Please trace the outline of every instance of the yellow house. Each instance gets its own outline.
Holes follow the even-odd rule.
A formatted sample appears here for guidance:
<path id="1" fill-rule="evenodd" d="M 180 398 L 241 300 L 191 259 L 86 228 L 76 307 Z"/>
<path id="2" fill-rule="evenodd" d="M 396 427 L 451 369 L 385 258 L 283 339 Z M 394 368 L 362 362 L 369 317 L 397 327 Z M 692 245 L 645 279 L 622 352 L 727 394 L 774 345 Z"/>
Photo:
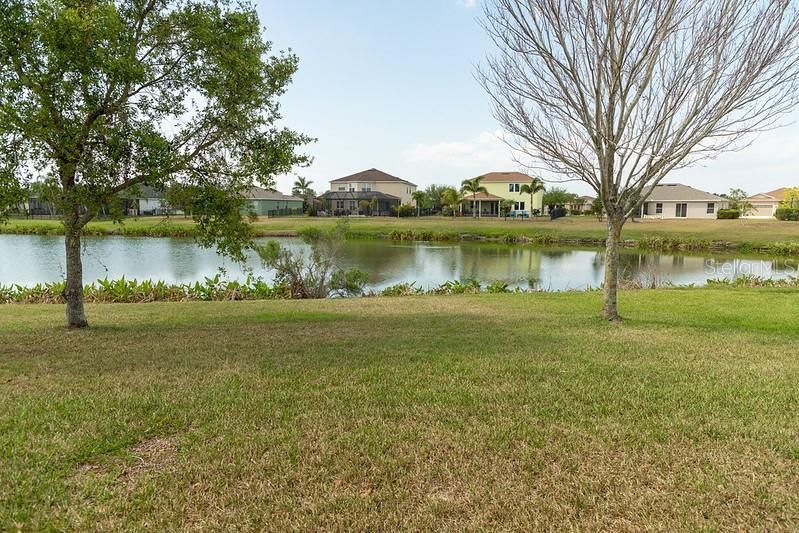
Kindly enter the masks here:
<path id="1" fill-rule="evenodd" d="M 510 200 L 514 202 L 511 213 L 518 215 L 523 214 L 530 216 L 536 208 L 541 213 L 543 202 L 543 192 L 536 193 L 531 201 L 530 195 L 521 192 L 522 185 L 530 184 L 533 178 L 526 174 L 519 172 L 492 172 L 483 175 L 480 184 L 486 189 L 487 193 L 481 202 L 478 197 L 477 208 L 481 210 L 481 215 L 488 215 L 499 216 L 498 203 L 502 200 Z M 464 203 L 468 213 L 473 209 L 471 195 L 466 194 L 464 198 Z"/>

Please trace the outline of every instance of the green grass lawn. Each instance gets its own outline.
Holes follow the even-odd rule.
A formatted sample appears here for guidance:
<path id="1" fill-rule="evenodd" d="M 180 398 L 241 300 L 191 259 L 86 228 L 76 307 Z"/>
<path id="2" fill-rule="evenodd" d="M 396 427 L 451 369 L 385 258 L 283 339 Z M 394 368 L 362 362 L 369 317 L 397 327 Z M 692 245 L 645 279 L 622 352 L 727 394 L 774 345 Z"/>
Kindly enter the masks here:
<path id="1" fill-rule="evenodd" d="M 618 328 L 597 318 L 601 294 L 584 293 L 88 306 L 92 330 L 63 331 L 61 306 L 1 306 L 0 317 L 0 529 L 46 530 L 311 529 L 389 530 L 428 529 L 795 530 L 799 527 L 799 299 L 795 290 L 692 290 L 624 292 L 620 298 L 626 322 Z"/>
<path id="2" fill-rule="evenodd" d="M 404 218 L 373 217 L 375 218 L 349 218 L 351 230 L 360 236 L 383 237 L 394 231 L 408 231 L 474 235 L 499 238 L 520 235 L 530 237 L 549 236 L 560 239 L 604 239 L 606 235 L 606 224 L 591 217 L 569 217 L 553 221 L 544 217 L 523 221 L 438 217 Z M 661 238 L 686 241 L 693 240 L 730 242 L 758 247 L 780 242 L 799 242 L 799 223 L 757 219 L 747 220 L 648 220 L 629 222 L 625 225 L 623 236 L 628 239 Z M 92 222 L 87 229 L 98 233 L 149 234 L 178 234 L 191 231 L 193 223 L 182 217 L 171 217 L 170 219 L 154 218 L 127 219 L 122 226 L 109 221 Z M 253 226 L 259 236 L 290 235 L 300 228 L 310 226 L 327 226 L 335 223 L 335 219 L 298 217 L 294 218 L 258 219 Z M 0 233 L 28 232 L 57 233 L 61 231 L 60 222 L 52 220 L 28 220 L 12 219 L 6 226 L 0 225 Z"/>

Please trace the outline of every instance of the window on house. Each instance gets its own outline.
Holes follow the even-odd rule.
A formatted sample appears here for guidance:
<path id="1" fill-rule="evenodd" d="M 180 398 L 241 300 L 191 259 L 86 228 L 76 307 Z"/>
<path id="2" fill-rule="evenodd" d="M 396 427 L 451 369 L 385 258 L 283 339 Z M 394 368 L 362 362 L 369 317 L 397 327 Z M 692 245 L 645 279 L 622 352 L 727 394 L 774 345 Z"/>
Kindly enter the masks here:
<path id="1" fill-rule="evenodd" d="M 676 205 L 675 216 L 679 218 L 686 218 L 687 216 L 687 203 L 677 203 Z"/>
<path id="2" fill-rule="evenodd" d="M 518 183 L 510 183 L 508 186 L 508 192 L 512 193 L 514 192 L 519 193 L 520 191 L 520 184 Z"/>
<path id="3" fill-rule="evenodd" d="M 344 209 L 344 201 L 342 200 L 337 200 L 336 203 L 336 208 L 339 209 Z"/>
<path id="4" fill-rule="evenodd" d="M 656 203 L 655 210 L 655 214 L 662 214 L 663 212 L 663 203 Z"/>
<path id="5" fill-rule="evenodd" d="M 347 188 L 343 185 L 339 185 L 338 187 L 338 191 L 345 191 L 346 189 Z"/>
<path id="6" fill-rule="evenodd" d="M 715 203 L 711 202 L 710 202 L 708 203 L 707 204 L 707 214 L 714 214 L 715 212 Z"/>

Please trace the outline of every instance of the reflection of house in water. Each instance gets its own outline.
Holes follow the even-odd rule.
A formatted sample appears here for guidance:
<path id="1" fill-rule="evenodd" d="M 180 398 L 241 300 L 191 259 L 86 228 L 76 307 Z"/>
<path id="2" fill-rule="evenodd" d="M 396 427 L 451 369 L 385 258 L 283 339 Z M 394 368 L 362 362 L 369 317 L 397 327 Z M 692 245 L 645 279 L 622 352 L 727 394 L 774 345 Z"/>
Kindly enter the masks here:
<path id="1" fill-rule="evenodd" d="M 500 281 L 525 285 L 530 278 L 538 279 L 540 275 L 542 256 L 541 250 L 531 247 L 519 246 L 479 244 L 481 245 L 468 245 L 459 248 L 460 257 L 459 278 L 473 278 L 487 282 Z"/>
<path id="2" fill-rule="evenodd" d="M 380 241 L 346 241 L 342 256 L 342 266 L 359 268 L 369 273 L 371 285 L 383 286 L 404 282 L 415 282 L 417 286 L 426 288 L 437 285 L 445 281 L 472 278 L 485 282 L 502 281 L 525 286 L 530 277 L 539 278 L 542 252 L 534 248 L 492 244 L 436 243 L 419 242 L 411 243 L 395 243 L 389 246 Z"/>

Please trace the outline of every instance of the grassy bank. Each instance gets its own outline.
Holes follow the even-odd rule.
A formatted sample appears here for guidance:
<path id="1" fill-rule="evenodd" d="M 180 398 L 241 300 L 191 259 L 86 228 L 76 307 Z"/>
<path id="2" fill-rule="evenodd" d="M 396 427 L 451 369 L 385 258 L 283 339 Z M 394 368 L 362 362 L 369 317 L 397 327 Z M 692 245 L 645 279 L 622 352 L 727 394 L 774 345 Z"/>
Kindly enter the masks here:
<path id="1" fill-rule="evenodd" d="M 514 242 L 529 242 L 541 244 L 601 245 L 606 235 L 605 223 L 590 217 L 569 217 L 554 221 L 544 218 L 525 221 L 510 221 L 486 219 L 424 217 L 419 219 L 374 218 L 350 219 L 351 236 L 355 238 L 377 238 L 403 240 L 453 240 L 486 239 Z M 799 255 L 799 223 L 770 220 L 647 220 L 626 223 L 623 236 L 628 246 L 664 250 L 726 250 L 767 253 L 777 255 Z M 128 219 L 122 224 L 105 221 L 90 223 L 86 233 L 94 235 L 165 236 L 183 237 L 194 235 L 194 227 L 191 221 L 181 217 L 167 219 L 155 218 Z M 257 236 L 293 236 L 299 228 L 310 226 L 327 226 L 335 223 L 334 219 L 301 217 L 297 218 L 260 219 L 253 224 Z M 59 222 L 50 220 L 17 220 L 0 226 L 0 233 L 58 234 L 63 231 Z"/>
<path id="2" fill-rule="evenodd" d="M 796 290 L 705 290 L 629 291 L 620 298 L 628 322 L 616 328 L 596 318 L 601 296 L 595 293 L 457 296 L 317 301 L 239 302 L 88 306 L 92 330 L 67 333 L 60 327 L 63 311 L 59 306 L 0 306 L 0 528 L 47 529 L 436 529 L 738 529 L 789 530 L 799 528 L 799 373 Z"/>

